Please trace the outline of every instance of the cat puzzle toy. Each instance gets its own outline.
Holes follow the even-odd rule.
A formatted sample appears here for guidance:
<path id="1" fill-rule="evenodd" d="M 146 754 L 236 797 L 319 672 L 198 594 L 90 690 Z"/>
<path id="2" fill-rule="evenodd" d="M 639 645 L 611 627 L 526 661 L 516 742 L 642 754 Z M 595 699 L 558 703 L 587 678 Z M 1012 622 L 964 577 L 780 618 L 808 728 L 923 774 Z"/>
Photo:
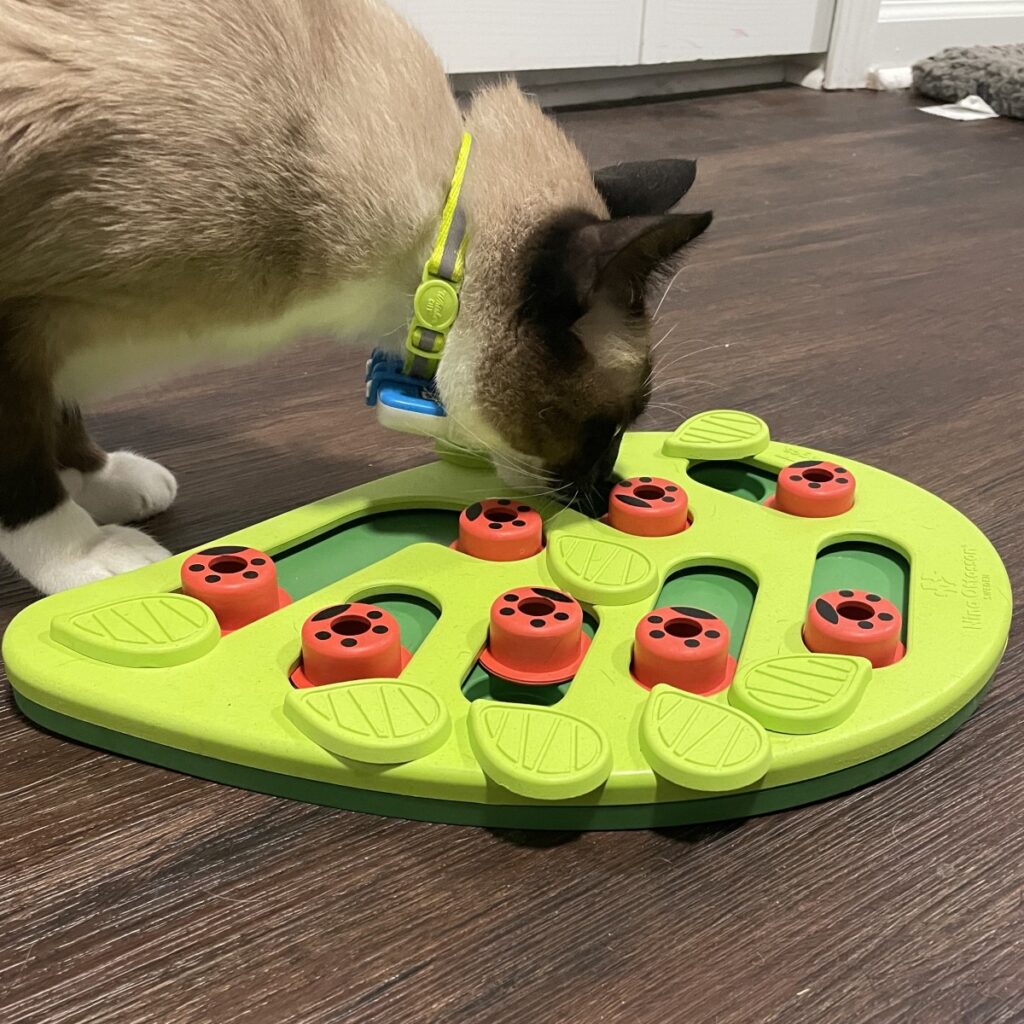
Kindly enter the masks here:
<path id="1" fill-rule="evenodd" d="M 2 649 L 18 705 L 39 725 L 92 745 L 229 784 L 352 809 L 420 819 L 494 826 L 587 829 L 659 826 L 754 815 L 831 796 L 879 778 L 925 754 L 967 720 L 993 675 L 1006 645 L 1011 613 L 1010 584 L 997 554 L 977 528 L 941 500 L 876 468 L 771 440 L 764 422 L 747 413 L 721 410 L 695 416 L 670 434 L 632 433 L 624 437 L 607 515 L 598 521 L 561 506 L 504 495 L 491 467 L 460 452 L 303 507 L 162 563 L 42 600 L 24 610 L 8 628 Z"/>

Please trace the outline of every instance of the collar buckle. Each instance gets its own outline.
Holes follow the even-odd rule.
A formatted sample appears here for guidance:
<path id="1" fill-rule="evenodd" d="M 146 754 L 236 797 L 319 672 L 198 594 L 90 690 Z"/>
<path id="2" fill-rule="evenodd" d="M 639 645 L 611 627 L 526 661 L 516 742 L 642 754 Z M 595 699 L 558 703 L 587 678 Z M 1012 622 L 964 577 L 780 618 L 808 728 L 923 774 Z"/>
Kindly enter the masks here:
<path id="1" fill-rule="evenodd" d="M 413 302 L 413 314 L 406 340 L 406 357 L 405 372 L 422 377 L 433 377 L 443 352 L 448 332 L 458 315 L 460 304 L 458 287 L 449 280 L 432 275 L 425 271 L 423 279 L 415 294 Z"/>

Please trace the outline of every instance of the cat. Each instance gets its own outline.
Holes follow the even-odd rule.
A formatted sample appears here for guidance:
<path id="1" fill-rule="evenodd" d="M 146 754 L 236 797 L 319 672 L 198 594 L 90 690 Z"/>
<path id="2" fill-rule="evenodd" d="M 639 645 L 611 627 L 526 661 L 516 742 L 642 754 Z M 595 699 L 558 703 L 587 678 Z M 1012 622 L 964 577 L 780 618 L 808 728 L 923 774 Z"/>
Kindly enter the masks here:
<path id="1" fill-rule="evenodd" d="M 711 213 L 669 213 L 695 178 L 693 161 L 679 159 L 620 165 L 592 175 L 576 145 L 512 81 L 482 89 L 462 112 L 436 57 L 418 33 L 382 2 L 363 0 L 0 0 L 0 554 L 39 591 L 54 592 L 148 564 L 168 554 L 153 538 L 128 525 L 169 507 L 177 484 L 166 468 L 129 451 L 105 453 L 88 437 L 79 403 L 207 361 L 246 359 L 298 337 L 324 333 L 401 347 L 465 130 L 474 140 L 462 192 L 469 234 L 460 307 L 435 382 L 460 443 L 491 450 L 558 487 L 586 494 L 611 471 L 621 434 L 649 400 L 651 365 L 645 286 L 710 224 Z"/>

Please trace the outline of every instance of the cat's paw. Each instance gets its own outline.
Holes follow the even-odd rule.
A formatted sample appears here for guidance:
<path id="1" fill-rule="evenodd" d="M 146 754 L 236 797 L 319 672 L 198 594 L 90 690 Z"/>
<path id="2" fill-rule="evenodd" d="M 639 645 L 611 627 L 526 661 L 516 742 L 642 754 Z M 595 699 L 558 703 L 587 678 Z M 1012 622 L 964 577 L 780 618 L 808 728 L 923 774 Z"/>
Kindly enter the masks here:
<path id="1" fill-rule="evenodd" d="M 172 504 L 177 492 L 176 478 L 160 464 L 128 451 L 120 451 L 110 454 L 103 468 L 94 473 L 79 474 L 80 480 L 64 481 L 73 498 L 100 524 L 117 524 L 140 521 L 165 510 Z"/>
<path id="2" fill-rule="evenodd" d="M 99 527 L 99 538 L 85 550 L 69 552 L 58 558 L 46 559 L 25 574 L 31 583 L 44 593 L 52 594 L 133 570 L 169 557 L 170 552 L 140 530 L 116 525 Z"/>
<path id="3" fill-rule="evenodd" d="M 44 593 L 54 593 L 136 569 L 168 557 L 170 553 L 142 531 L 117 525 L 98 526 L 84 509 L 73 501 L 67 500 L 52 511 L 13 530 L 0 529 L 0 554 L 35 587 Z"/>

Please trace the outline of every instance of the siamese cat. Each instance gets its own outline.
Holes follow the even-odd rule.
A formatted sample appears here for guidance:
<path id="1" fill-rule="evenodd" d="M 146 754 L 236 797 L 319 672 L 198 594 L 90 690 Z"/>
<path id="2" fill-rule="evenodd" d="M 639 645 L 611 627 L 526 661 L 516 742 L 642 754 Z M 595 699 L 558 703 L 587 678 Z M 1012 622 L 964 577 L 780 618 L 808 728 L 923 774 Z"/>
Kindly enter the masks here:
<path id="1" fill-rule="evenodd" d="M 314 332 L 402 346 L 414 294 L 436 233 L 464 130 L 474 139 L 462 193 L 469 238 L 460 310 L 438 369 L 436 387 L 460 438 L 585 496 L 611 472 L 621 434 L 648 402 L 651 368 L 645 288 L 711 221 L 711 213 L 668 213 L 694 180 L 694 164 L 684 159 L 621 165 L 593 175 L 572 141 L 511 83 L 483 89 L 462 112 L 438 60 L 419 34 L 376 0 L 0 0 L 0 555 L 40 591 L 54 592 L 155 562 L 169 553 L 131 524 L 166 509 L 175 498 L 176 480 L 165 468 L 130 451 L 105 453 L 88 437 L 79 403 L 205 362 L 245 359 Z"/>

